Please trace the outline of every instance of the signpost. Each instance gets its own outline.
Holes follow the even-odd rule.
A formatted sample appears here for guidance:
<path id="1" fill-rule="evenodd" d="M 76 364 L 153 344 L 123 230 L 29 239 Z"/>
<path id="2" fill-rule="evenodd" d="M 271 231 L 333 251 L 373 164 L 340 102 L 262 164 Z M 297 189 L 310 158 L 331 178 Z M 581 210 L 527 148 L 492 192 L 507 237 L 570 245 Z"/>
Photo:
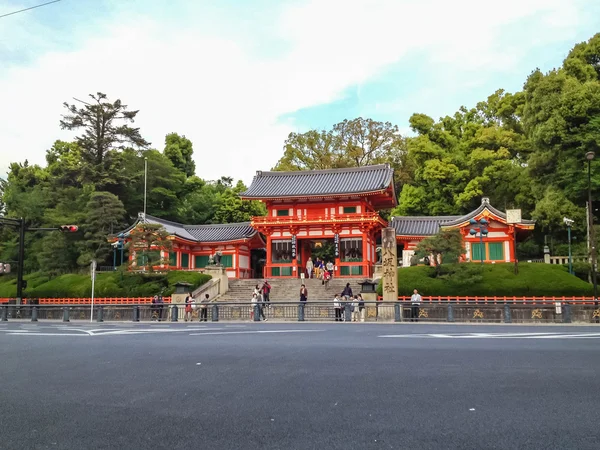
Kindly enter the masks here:
<path id="1" fill-rule="evenodd" d="M 518 273 L 517 244 L 517 231 L 516 224 L 521 223 L 521 209 L 511 209 L 506 211 L 507 224 L 511 224 L 513 227 L 514 249 L 514 259 L 515 261 L 514 272 L 516 276 Z"/>
<path id="2" fill-rule="evenodd" d="M 97 262 L 94 260 L 92 260 L 90 268 L 91 270 L 91 280 L 92 284 L 91 295 L 91 305 L 90 322 L 93 322 L 93 318 L 94 298 L 95 283 Z"/>

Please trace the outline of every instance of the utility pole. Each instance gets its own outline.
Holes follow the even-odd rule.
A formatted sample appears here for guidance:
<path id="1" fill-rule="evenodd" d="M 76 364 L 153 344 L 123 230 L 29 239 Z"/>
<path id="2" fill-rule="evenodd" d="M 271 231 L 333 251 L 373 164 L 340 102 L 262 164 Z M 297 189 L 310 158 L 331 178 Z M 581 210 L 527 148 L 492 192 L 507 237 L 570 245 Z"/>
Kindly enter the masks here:
<path id="1" fill-rule="evenodd" d="M 23 287 L 24 265 L 25 231 L 25 222 L 23 218 L 19 218 L 19 261 L 17 275 L 17 304 L 21 304 L 23 296 Z"/>
<path id="2" fill-rule="evenodd" d="M 591 252 L 591 264 L 592 278 L 594 297 L 594 302 L 595 306 L 598 306 L 598 301 L 597 270 L 597 263 L 596 242 L 594 226 L 594 219 L 591 186 L 591 162 L 595 156 L 595 152 L 587 152 L 586 157 L 588 164 L 588 209 L 589 221 L 588 225 L 589 229 Z"/>

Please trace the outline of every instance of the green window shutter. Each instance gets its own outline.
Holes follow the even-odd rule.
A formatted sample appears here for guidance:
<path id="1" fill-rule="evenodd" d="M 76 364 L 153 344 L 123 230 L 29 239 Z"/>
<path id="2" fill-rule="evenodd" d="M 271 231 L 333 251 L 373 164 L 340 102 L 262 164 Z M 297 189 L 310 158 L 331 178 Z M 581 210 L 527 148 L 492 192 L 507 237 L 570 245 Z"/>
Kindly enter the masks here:
<path id="1" fill-rule="evenodd" d="M 282 276 L 291 276 L 292 274 L 292 267 L 283 267 L 282 266 L 281 271 Z"/>
<path id="2" fill-rule="evenodd" d="M 280 276 L 280 267 L 272 267 L 271 272 L 271 276 Z"/>
<path id="3" fill-rule="evenodd" d="M 481 244 L 479 243 L 474 243 L 472 244 L 471 245 L 472 251 L 472 255 L 471 260 L 474 261 L 480 261 L 482 257 L 482 251 Z M 484 242 L 483 247 L 483 257 L 484 261 L 486 259 L 485 244 Z"/>
<path id="4" fill-rule="evenodd" d="M 350 267 L 348 266 L 341 266 L 340 269 L 340 274 L 344 276 L 350 275 Z"/>
<path id="5" fill-rule="evenodd" d="M 353 207 L 344 207 L 343 210 L 344 214 L 347 214 L 356 213 L 356 208 L 355 206 Z"/>
<path id="6" fill-rule="evenodd" d="M 489 252 L 490 256 L 490 260 L 499 261 L 504 260 L 503 247 L 503 243 L 499 242 L 493 242 L 488 244 Z"/>
<path id="7" fill-rule="evenodd" d="M 207 266 L 209 261 L 209 256 L 205 256 L 199 255 L 197 256 L 195 256 L 195 267 L 198 268 L 203 268 Z"/>
<path id="8" fill-rule="evenodd" d="M 220 263 L 225 267 L 229 268 L 233 267 L 233 255 L 222 255 L 221 258 Z"/>
<path id="9" fill-rule="evenodd" d="M 361 266 L 351 266 L 351 274 L 354 276 L 358 275 L 362 275 L 362 271 L 363 267 Z"/>
<path id="10" fill-rule="evenodd" d="M 181 267 L 184 268 L 189 268 L 189 254 L 185 253 L 182 253 L 181 256 Z"/>
<path id="11" fill-rule="evenodd" d="M 289 216 L 289 209 L 278 209 L 277 212 L 277 216 Z"/>
<path id="12" fill-rule="evenodd" d="M 136 258 L 137 267 L 138 266 L 145 266 L 147 263 L 147 256 L 144 254 L 146 253 L 137 253 Z"/>
<path id="13" fill-rule="evenodd" d="M 177 264 L 177 257 L 176 252 L 169 252 L 169 265 L 175 267 Z"/>

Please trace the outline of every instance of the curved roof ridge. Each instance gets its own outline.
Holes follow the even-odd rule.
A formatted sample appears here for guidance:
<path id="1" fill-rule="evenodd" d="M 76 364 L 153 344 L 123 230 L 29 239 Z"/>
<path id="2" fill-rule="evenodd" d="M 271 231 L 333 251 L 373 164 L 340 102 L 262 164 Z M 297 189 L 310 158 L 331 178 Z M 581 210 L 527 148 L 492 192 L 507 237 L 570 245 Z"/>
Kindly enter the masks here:
<path id="1" fill-rule="evenodd" d="M 201 224 L 183 225 L 183 228 L 187 229 L 194 228 L 194 229 L 201 228 L 213 228 L 234 227 L 238 227 L 251 226 L 251 221 L 245 222 L 226 223 L 220 224 Z"/>
<path id="2" fill-rule="evenodd" d="M 322 169 L 306 169 L 291 171 L 278 171 L 274 170 L 268 171 L 257 171 L 255 176 L 263 176 L 296 175 L 300 175 L 309 173 L 313 174 L 318 173 L 326 174 L 327 173 L 339 173 L 350 172 L 365 171 L 377 169 L 385 169 L 383 168 L 392 169 L 388 164 L 375 164 L 371 165 L 338 168 Z"/>

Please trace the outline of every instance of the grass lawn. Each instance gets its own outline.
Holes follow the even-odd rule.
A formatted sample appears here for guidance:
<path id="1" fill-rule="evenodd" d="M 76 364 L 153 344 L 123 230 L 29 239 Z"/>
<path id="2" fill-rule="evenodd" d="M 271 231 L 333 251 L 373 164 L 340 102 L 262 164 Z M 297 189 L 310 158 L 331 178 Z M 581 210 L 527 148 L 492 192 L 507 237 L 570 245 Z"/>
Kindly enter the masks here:
<path id="1" fill-rule="evenodd" d="M 440 275 L 436 276 L 435 268 L 426 266 L 418 266 L 398 269 L 399 296 L 411 295 L 415 287 L 424 296 L 465 296 L 469 295 L 476 296 L 581 296 L 594 294 L 592 285 L 568 273 L 567 269 L 563 266 L 538 263 L 519 263 L 519 275 L 514 275 L 514 263 L 490 264 L 463 263 L 442 265 Z M 381 283 L 378 290 L 381 295 Z"/>
<path id="2" fill-rule="evenodd" d="M 143 297 L 152 296 L 163 291 L 163 295 L 169 295 L 174 291 L 176 282 L 186 282 L 191 284 L 193 289 L 207 282 L 212 277 L 197 272 L 181 271 L 172 271 L 166 274 L 141 274 L 113 272 L 103 273 L 98 273 L 95 285 L 95 297 Z M 65 274 L 52 279 L 40 274 L 30 274 L 25 276 L 28 285 L 24 295 L 29 298 L 58 297 L 91 297 L 91 280 L 89 274 Z M 16 275 L 0 276 L 0 298 L 16 297 Z"/>

